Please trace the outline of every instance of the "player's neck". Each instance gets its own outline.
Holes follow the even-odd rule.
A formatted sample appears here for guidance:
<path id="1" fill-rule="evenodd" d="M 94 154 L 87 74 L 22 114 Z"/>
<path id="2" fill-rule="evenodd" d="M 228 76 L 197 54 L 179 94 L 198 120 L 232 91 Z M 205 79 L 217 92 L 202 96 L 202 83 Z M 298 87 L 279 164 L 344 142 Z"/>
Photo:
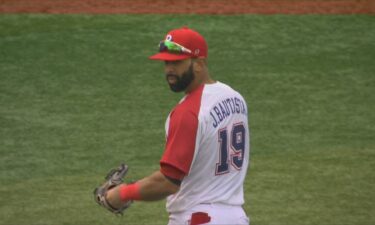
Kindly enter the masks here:
<path id="1" fill-rule="evenodd" d="M 188 94 L 192 92 L 200 86 L 206 84 L 212 84 L 217 82 L 211 78 L 207 72 L 206 74 L 205 74 L 201 76 L 197 76 L 188 87 L 185 91 L 185 94 Z"/>

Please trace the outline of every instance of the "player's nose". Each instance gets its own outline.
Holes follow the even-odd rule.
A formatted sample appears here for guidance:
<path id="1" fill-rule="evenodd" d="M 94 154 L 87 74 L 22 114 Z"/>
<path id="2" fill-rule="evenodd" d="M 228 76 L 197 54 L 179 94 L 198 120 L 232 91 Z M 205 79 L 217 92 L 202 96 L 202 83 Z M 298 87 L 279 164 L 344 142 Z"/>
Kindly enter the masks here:
<path id="1" fill-rule="evenodd" d="M 175 69 L 173 65 L 171 64 L 166 63 L 164 69 L 165 74 L 174 74 L 175 73 Z"/>

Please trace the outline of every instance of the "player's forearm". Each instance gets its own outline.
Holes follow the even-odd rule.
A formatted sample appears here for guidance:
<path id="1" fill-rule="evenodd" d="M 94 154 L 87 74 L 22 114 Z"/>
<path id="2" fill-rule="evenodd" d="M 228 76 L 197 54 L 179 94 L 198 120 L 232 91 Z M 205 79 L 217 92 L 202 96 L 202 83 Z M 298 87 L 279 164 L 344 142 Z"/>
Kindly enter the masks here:
<path id="1" fill-rule="evenodd" d="M 166 197 L 177 192 L 179 190 L 179 186 L 178 186 L 169 181 L 159 170 L 151 175 L 139 181 L 138 182 L 140 186 L 140 188 L 141 200 L 148 201 L 152 201 L 164 199 Z"/>
<path id="2" fill-rule="evenodd" d="M 167 179 L 165 177 L 159 170 L 151 175 L 140 180 L 135 184 L 125 185 L 120 185 L 114 188 L 108 192 L 107 196 L 107 200 L 111 206 L 115 208 L 119 208 L 125 203 L 130 200 L 154 201 L 163 199 L 169 195 L 176 193 L 180 188 Z"/>

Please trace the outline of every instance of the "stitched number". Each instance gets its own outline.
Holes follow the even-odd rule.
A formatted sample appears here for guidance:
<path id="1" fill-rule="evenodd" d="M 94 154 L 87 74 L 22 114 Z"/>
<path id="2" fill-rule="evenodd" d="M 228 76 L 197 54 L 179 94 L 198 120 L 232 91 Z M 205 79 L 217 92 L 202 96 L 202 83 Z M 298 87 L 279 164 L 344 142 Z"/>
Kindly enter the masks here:
<path id="1" fill-rule="evenodd" d="M 219 139 L 220 147 L 219 151 L 220 155 L 219 158 L 219 162 L 216 167 L 216 175 L 224 174 L 229 172 L 229 160 L 232 166 L 237 170 L 241 170 L 243 164 L 243 160 L 245 148 L 245 135 L 246 133 L 244 125 L 242 123 L 238 123 L 233 125 L 231 132 L 230 139 L 230 144 L 232 152 L 229 159 L 228 133 L 226 128 L 219 130 Z"/>
<path id="2" fill-rule="evenodd" d="M 232 133 L 232 138 L 231 143 L 234 153 L 232 156 L 232 165 L 238 170 L 240 170 L 242 167 L 244 155 L 245 145 L 245 126 L 244 128 L 243 124 L 236 124 L 233 126 Z"/>
<path id="3" fill-rule="evenodd" d="M 216 175 L 224 174 L 225 173 L 229 172 L 228 154 L 227 131 L 226 129 L 221 129 L 223 130 L 219 130 L 219 135 L 220 149 L 220 153 L 219 157 L 220 157 L 219 163 L 217 163 L 216 170 Z"/>

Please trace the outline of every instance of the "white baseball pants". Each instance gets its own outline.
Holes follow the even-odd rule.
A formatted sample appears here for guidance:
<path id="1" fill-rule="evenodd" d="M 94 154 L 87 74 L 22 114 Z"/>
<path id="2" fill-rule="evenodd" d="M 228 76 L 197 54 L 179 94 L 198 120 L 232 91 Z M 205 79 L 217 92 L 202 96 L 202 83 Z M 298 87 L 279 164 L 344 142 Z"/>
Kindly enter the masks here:
<path id="1" fill-rule="evenodd" d="M 169 221 L 168 225 L 215 225 L 220 225 L 218 224 L 227 225 L 250 225 L 250 219 L 246 214 L 241 206 L 235 206 L 220 204 L 201 204 L 196 206 L 189 210 L 177 213 L 173 213 L 169 215 Z"/>

